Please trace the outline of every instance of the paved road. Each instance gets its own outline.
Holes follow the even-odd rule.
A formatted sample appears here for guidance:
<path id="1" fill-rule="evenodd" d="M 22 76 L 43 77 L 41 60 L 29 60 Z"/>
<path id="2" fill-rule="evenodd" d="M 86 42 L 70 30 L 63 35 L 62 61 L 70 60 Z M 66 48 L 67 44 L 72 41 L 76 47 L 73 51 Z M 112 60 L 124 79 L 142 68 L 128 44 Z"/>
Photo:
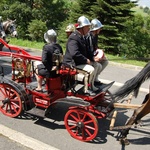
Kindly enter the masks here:
<path id="1" fill-rule="evenodd" d="M 64 127 L 63 116 L 62 112 L 65 112 L 65 107 L 58 106 L 56 110 L 51 114 L 51 118 L 47 118 L 43 120 L 39 120 L 36 118 L 32 118 L 28 116 L 25 116 L 21 118 L 10 118 L 0 114 L 0 149 L 19 150 L 31 150 L 29 149 L 41 150 L 45 149 L 46 150 L 50 149 L 71 150 L 107 150 L 111 149 L 116 150 L 132 150 L 130 149 L 137 150 L 135 149 L 142 150 L 150 150 L 150 131 L 149 133 L 150 125 L 149 123 L 150 119 L 150 114 L 143 118 L 145 126 L 136 128 L 132 128 L 128 137 L 131 143 L 128 147 L 122 147 L 116 139 L 117 131 L 112 131 L 108 130 L 110 121 L 105 119 L 99 120 L 99 132 L 97 138 L 92 142 L 81 142 L 72 138 L 68 133 Z M 120 86 L 127 80 L 134 76 L 139 72 L 141 68 L 129 67 L 130 66 L 123 67 L 119 65 L 115 65 L 111 63 L 103 72 L 100 77 L 101 80 L 105 82 L 116 81 L 114 85 L 109 89 L 112 91 L 116 90 Z M 126 110 L 126 111 L 118 113 L 117 118 L 116 125 L 123 125 L 128 118 L 128 116 L 131 116 L 132 112 L 131 110 Z M 132 103 L 140 104 L 145 94 L 144 90 L 148 90 L 149 86 L 149 82 L 147 82 L 142 85 L 142 90 L 139 94 L 138 99 L 133 99 Z M 30 53 L 35 53 L 40 56 L 41 52 L 34 52 L 36 51 Z"/>

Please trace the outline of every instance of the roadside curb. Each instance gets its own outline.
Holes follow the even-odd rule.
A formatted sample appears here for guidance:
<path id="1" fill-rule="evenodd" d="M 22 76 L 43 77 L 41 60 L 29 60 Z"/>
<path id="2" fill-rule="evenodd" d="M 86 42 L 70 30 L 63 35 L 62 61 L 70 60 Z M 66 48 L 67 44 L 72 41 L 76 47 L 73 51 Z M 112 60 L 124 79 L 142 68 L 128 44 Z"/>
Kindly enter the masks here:
<path id="1" fill-rule="evenodd" d="M 126 68 L 131 69 L 138 70 L 138 71 L 142 69 L 143 67 L 132 65 L 119 63 L 110 61 L 108 62 L 112 65 L 113 65 Z"/>
<path id="2" fill-rule="evenodd" d="M 22 145 L 27 147 L 33 150 L 60 150 L 50 145 L 44 143 L 40 141 L 26 135 L 22 133 L 15 130 L 9 128 L 1 124 L 0 125 L 0 134 L 1 134 L 16 142 L 21 144 Z"/>

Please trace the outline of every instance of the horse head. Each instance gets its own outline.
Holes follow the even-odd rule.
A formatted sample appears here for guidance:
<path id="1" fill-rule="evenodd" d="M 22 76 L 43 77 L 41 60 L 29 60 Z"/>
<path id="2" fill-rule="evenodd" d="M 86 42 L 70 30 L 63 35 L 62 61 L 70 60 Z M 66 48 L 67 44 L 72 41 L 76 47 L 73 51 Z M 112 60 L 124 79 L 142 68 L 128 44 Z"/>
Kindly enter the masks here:
<path id="1" fill-rule="evenodd" d="M 3 27 L 6 33 L 7 34 L 11 34 L 12 37 L 17 37 L 18 35 L 16 28 L 16 23 L 15 25 L 16 19 L 14 20 L 7 19 L 7 21 L 3 22 Z"/>

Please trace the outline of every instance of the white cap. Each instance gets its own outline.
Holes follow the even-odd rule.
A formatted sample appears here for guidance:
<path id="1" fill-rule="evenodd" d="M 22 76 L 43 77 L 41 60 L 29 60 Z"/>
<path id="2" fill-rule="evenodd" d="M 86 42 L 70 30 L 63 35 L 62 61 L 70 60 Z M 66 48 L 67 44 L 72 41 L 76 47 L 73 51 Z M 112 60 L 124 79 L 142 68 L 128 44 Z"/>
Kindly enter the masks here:
<path id="1" fill-rule="evenodd" d="M 65 32 L 74 32 L 75 31 L 75 27 L 74 24 L 69 24 L 66 28 Z"/>
<path id="2" fill-rule="evenodd" d="M 82 16 L 78 18 L 78 26 L 75 28 L 81 28 L 85 26 L 89 26 L 88 25 L 90 26 L 91 24 L 89 20 L 89 19 L 84 16 Z"/>
<path id="3" fill-rule="evenodd" d="M 93 19 L 91 22 L 91 30 L 89 31 L 94 31 L 99 29 L 103 27 L 102 23 L 97 19 Z"/>
<path id="4" fill-rule="evenodd" d="M 52 29 L 48 30 L 44 35 L 44 38 L 47 43 L 56 42 L 57 33 Z"/>

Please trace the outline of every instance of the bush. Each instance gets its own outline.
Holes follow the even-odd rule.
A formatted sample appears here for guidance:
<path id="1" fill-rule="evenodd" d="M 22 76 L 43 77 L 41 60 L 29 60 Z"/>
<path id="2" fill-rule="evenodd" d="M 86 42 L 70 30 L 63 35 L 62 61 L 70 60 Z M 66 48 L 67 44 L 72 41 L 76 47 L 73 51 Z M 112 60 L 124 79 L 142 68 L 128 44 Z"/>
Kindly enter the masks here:
<path id="1" fill-rule="evenodd" d="M 28 36 L 32 39 L 30 40 L 39 41 L 43 41 L 43 36 L 44 34 L 47 30 L 46 23 L 41 20 L 34 19 L 36 20 L 32 20 L 30 24 L 29 22 L 28 29 L 29 35 Z"/>

